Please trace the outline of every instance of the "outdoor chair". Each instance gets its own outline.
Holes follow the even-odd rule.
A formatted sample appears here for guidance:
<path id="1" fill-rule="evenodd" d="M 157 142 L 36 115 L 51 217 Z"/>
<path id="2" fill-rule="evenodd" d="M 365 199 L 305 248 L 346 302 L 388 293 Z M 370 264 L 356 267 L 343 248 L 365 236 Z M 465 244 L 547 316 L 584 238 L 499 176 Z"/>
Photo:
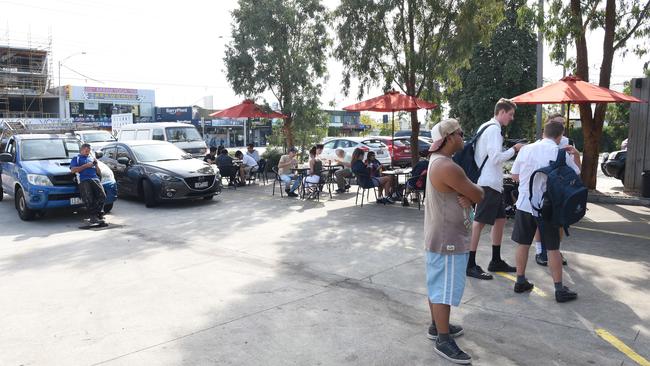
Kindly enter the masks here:
<path id="1" fill-rule="evenodd" d="M 427 174 L 425 173 L 420 175 L 409 178 L 406 183 L 405 192 L 403 199 L 402 206 L 409 206 L 409 200 L 417 200 L 418 204 L 418 210 L 420 210 L 422 201 L 425 197 L 426 191 L 426 183 L 422 187 L 418 187 L 418 180 L 426 182 Z M 415 195 L 415 198 L 412 196 Z"/>
<path id="2" fill-rule="evenodd" d="M 266 184 L 268 180 L 268 173 L 270 169 L 270 165 L 268 164 L 267 163 L 265 159 L 260 159 L 258 163 L 258 169 L 255 173 L 257 179 L 258 178 Z"/>
<path id="3" fill-rule="evenodd" d="M 375 200 L 377 200 L 377 194 L 376 187 L 374 186 L 362 186 L 364 185 L 360 184 L 360 181 L 357 176 L 357 181 L 358 185 L 357 194 L 355 200 L 355 205 L 359 204 L 358 203 L 359 196 L 359 192 L 361 192 L 361 207 L 363 207 L 364 200 L 364 196 L 368 195 L 366 196 L 366 202 L 369 202 L 369 194 L 371 189 L 374 192 Z"/>
<path id="4" fill-rule="evenodd" d="M 219 168 L 221 175 L 222 183 L 224 179 L 226 179 L 228 183 L 233 182 L 234 186 L 227 185 L 229 186 L 227 187 L 234 187 L 235 191 L 239 182 L 239 168 L 235 166 L 221 166 L 223 167 L 219 167 Z"/>
<path id="5" fill-rule="evenodd" d="M 278 168 L 273 166 L 272 171 L 275 175 L 274 181 L 273 184 L 272 195 L 276 194 L 275 193 L 275 188 L 277 183 L 279 186 L 280 194 L 282 198 L 283 196 L 284 187 L 283 189 L 283 183 L 278 172 Z"/>

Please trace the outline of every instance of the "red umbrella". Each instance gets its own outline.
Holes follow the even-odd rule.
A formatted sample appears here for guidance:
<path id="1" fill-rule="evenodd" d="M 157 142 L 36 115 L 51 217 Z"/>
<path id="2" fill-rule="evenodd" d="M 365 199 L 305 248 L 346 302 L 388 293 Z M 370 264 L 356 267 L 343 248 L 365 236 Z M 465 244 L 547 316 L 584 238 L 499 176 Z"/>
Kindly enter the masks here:
<path id="1" fill-rule="evenodd" d="M 394 111 L 416 111 L 420 109 L 433 109 L 437 107 L 436 103 L 431 103 L 415 97 L 402 94 L 395 90 L 391 90 L 383 95 L 342 108 L 347 111 L 363 111 L 386 112 L 392 112 L 392 142 L 394 139 Z"/>
<path id="2" fill-rule="evenodd" d="M 245 99 L 242 103 L 226 109 L 211 114 L 208 116 L 219 118 L 287 118 L 286 115 L 276 112 L 267 112 L 261 107 L 255 104 L 253 100 Z M 244 132 L 244 143 L 246 146 L 246 130 Z M 243 129 L 245 130 L 245 124 Z"/>
<path id="3" fill-rule="evenodd" d="M 590 103 L 604 103 L 611 102 L 618 103 L 633 102 L 638 103 L 645 102 L 637 98 L 586 82 L 575 76 L 569 75 L 559 81 L 528 92 L 515 97 L 510 100 L 518 104 L 562 104 L 566 103 L 570 106 L 571 103 L 577 104 Z M 569 120 L 567 112 L 567 125 Z"/>

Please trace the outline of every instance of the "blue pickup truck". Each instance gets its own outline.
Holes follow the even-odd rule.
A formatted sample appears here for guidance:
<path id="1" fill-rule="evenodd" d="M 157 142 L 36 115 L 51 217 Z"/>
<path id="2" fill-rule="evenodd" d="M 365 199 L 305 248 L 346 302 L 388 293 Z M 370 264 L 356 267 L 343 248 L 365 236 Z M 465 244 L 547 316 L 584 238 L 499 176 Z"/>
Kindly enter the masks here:
<path id="1" fill-rule="evenodd" d="M 70 160 L 79 153 L 80 143 L 75 137 L 55 134 L 21 134 L 11 136 L 8 140 L 3 141 L 4 147 L 3 151 L 0 155 L 0 201 L 4 193 L 14 198 L 15 204 L 19 217 L 24 220 L 31 220 L 51 209 L 73 207 L 78 207 L 83 205 L 75 179 L 75 175 L 70 172 Z M 104 208 L 105 213 L 110 211 L 117 196 L 116 183 L 113 174 L 109 168 L 103 164 L 99 166 L 102 172 L 101 181 L 107 196 Z"/>

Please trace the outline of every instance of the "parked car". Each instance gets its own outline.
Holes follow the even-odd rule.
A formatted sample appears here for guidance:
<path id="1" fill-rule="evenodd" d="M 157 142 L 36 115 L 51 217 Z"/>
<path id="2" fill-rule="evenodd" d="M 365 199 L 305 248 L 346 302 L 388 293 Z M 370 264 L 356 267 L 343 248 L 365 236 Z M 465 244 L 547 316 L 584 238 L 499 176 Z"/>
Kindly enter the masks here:
<path id="1" fill-rule="evenodd" d="M 391 164 L 391 158 L 388 152 L 387 146 L 379 139 L 371 137 L 337 137 L 324 140 L 324 148 L 321 156 L 325 159 L 333 160 L 336 158 L 335 151 L 338 149 L 343 149 L 347 156 L 351 156 L 353 152 L 356 148 L 360 148 L 366 152 L 371 151 L 375 152 L 377 160 L 383 165 L 387 166 Z"/>
<path id="2" fill-rule="evenodd" d="M 152 207 L 163 201 L 203 198 L 208 201 L 221 192 L 221 176 L 217 167 L 198 159 L 194 159 L 188 154 L 171 143 L 164 141 L 123 141 L 106 145 L 102 150 L 103 156 L 100 160 L 104 162 L 113 172 L 118 185 L 118 195 L 132 196 L 144 199 L 146 207 Z"/>
<path id="3" fill-rule="evenodd" d="M 604 175 L 616 178 L 620 180 L 624 183 L 625 175 L 625 170 L 627 150 L 620 150 L 604 155 L 603 160 L 601 164 L 601 169 Z"/>
<path id="4" fill-rule="evenodd" d="M 80 152 L 80 142 L 73 136 L 49 134 L 18 134 L 10 137 L 7 142 L 3 153 L 0 154 L 1 179 L 0 201 L 3 197 L 3 192 L 14 198 L 15 204 L 19 217 L 23 220 L 33 220 L 37 214 L 42 215 L 48 210 L 57 208 L 76 207 L 83 205 L 75 179 L 75 175 L 70 172 L 70 160 Z M 101 181 L 107 196 L 104 208 L 104 212 L 110 212 L 117 197 L 117 188 L 113 173 L 100 161 Z"/>
<path id="5" fill-rule="evenodd" d="M 395 138 L 396 137 L 409 137 L 413 134 L 411 130 L 399 130 L 394 133 Z M 421 129 L 419 132 L 419 136 L 431 139 L 431 131 L 428 129 Z"/>
<path id="6" fill-rule="evenodd" d="M 174 122 L 162 122 L 160 123 L 147 123 L 129 124 L 124 126 L 117 132 L 117 141 L 142 141 L 149 140 L 166 141 L 172 143 L 189 154 L 196 158 L 203 158 L 207 153 L 207 145 L 194 125 Z"/>
<path id="7" fill-rule="evenodd" d="M 386 145 L 388 151 L 391 158 L 391 166 L 405 166 L 410 165 L 411 161 L 411 150 L 410 143 L 403 138 L 397 138 L 393 141 L 390 136 L 378 136 L 374 138 L 376 138 Z"/>
<path id="8" fill-rule="evenodd" d="M 109 132 L 104 130 L 82 130 L 74 132 L 75 136 L 83 143 L 87 143 L 91 145 L 91 149 L 94 151 L 100 151 L 102 147 L 111 142 L 114 142 L 118 140 Z"/>

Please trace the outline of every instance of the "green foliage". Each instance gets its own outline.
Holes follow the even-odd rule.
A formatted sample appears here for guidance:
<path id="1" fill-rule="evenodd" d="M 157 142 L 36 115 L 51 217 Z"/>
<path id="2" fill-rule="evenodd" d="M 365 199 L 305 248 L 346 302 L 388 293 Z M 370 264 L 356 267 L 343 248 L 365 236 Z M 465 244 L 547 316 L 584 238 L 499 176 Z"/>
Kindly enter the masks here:
<path id="1" fill-rule="evenodd" d="M 277 147 L 272 147 L 274 148 L 267 148 L 263 154 L 262 153 L 262 157 L 266 160 L 270 167 L 277 167 L 279 161 L 281 156 L 283 155 L 283 152 L 281 148 Z"/>
<path id="2" fill-rule="evenodd" d="M 600 151 L 610 152 L 620 150 L 622 141 L 628 138 L 629 126 L 621 124 L 613 124 L 604 127 L 602 136 L 600 142 Z M 583 151 L 584 147 L 584 138 L 582 128 L 579 127 L 571 129 L 569 136 L 573 141 L 576 147 L 579 151 Z"/>
<path id="3" fill-rule="evenodd" d="M 450 116 L 458 118 L 465 130 L 475 132 L 478 126 L 490 119 L 494 113 L 494 106 L 500 97 L 513 97 L 536 88 L 536 36 L 530 31 L 531 24 L 522 23 L 518 10 L 526 7 L 524 1 L 507 1 L 504 20 L 500 23 L 489 41 L 475 47 L 468 67 L 460 70 L 461 89 L 449 91 L 448 101 L 451 107 Z M 535 127 L 535 106 L 519 105 L 513 123 L 508 127 L 507 136 L 511 138 L 533 138 Z"/>
<path id="4" fill-rule="evenodd" d="M 605 119 L 607 121 L 611 124 L 613 123 L 620 124 L 629 124 L 630 103 L 608 103 Z M 629 83 L 626 83 L 623 92 L 624 94 L 631 95 L 631 87 Z"/>
<path id="5" fill-rule="evenodd" d="M 331 42 L 327 34 L 328 13 L 319 0 L 239 0 L 237 9 L 233 11 L 232 41 L 227 47 L 224 59 L 227 67 L 227 78 L 236 94 L 252 96 L 269 91 L 276 97 L 282 112 L 289 117 L 285 122 L 285 136 L 292 145 L 292 120 L 302 109 L 318 107 L 322 86 L 319 81 L 326 75 L 326 51 Z"/>
<path id="6" fill-rule="evenodd" d="M 373 119 L 367 114 L 362 114 L 360 118 L 360 122 L 365 125 L 371 127 L 364 130 L 361 135 L 365 136 L 372 135 L 377 135 L 386 136 L 391 134 L 390 122 L 384 125 L 383 120 L 379 120 Z"/>

